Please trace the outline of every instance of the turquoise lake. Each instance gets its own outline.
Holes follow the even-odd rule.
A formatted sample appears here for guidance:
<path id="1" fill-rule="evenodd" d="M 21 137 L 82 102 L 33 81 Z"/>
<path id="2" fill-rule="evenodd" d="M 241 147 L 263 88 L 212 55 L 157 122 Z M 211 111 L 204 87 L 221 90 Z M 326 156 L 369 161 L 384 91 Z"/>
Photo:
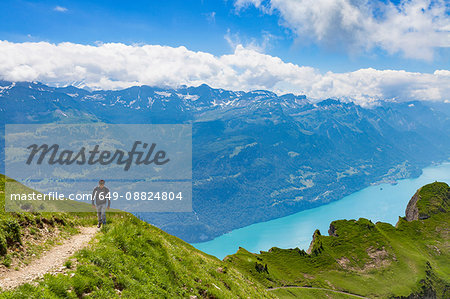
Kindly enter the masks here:
<path id="1" fill-rule="evenodd" d="M 383 184 L 368 187 L 332 203 L 273 220 L 255 224 L 235 230 L 207 242 L 191 244 L 198 249 L 222 259 L 227 255 L 235 253 L 240 246 L 252 252 L 266 251 L 272 247 L 308 249 L 314 230 L 319 229 L 323 235 L 328 235 L 329 225 L 333 220 L 366 218 L 376 222 L 380 221 L 395 225 L 399 216 L 404 216 L 406 205 L 417 189 L 426 184 L 436 181 L 450 183 L 450 162 L 425 168 L 419 178 L 399 180 L 397 185 Z"/>

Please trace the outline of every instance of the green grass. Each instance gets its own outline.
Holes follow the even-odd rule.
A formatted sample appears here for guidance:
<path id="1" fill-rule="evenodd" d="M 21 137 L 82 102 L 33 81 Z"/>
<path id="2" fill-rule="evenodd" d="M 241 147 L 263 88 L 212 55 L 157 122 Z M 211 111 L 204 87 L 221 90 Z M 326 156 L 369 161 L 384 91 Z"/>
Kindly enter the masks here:
<path id="1" fill-rule="evenodd" d="M 448 199 L 448 189 L 444 183 L 436 183 L 427 185 L 421 188 L 419 192 L 420 196 L 420 200 L 418 201 L 417 206 L 420 216 L 428 216 L 448 211 L 450 207 L 450 203 Z"/>
<path id="2" fill-rule="evenodd" d="M 433 183 L 420 189 L 419 211 L 427 211 L 431 218 L 409 222 L 400 217 L 397 227 L 384 223 L 373 223 L 366 219 L 333 221 L 332 225 L 335 229 L 334 236 L 324 236 L 315 231 L 311 254 L 298 249 L 283 249 L 273 248 L 267 252 L 255 255 L 241 248 L 236 254 L 227 257 L 226 261 L 252 276 L 268 287 L 288 285 L 307 286 L 339 290 L 369 297 L 380 297 L 407 296 L 412 293 L 421 294 L 431 291 L 436 293 L 439 299 L 448 296 L 450 285 L 450 255 L 449 248 L 450 214 L 447 207 L 450 196 L 450 189 L 446 183 Z M 267 271 L 258 271 L 256 264 L 267 265 Z"/>
<path id="3" fill-rule="evenodd" d="M 181 240 L 162 231 L 142 221 L 129 213 L 108 213 L 108 223 L 97 235 L 92 245 L 81 250 L 65 264 L 65 274 L 51 275 L 47 274 L 38 282 L 23 285 L 14 290 L 0 293 L 0 298 L 78 298 L 82 297 L 101 298 L 128 297 L 133 298 L 183 298 L 193 296 L 201 298 L 275 298 L 275 296 L 266 291 L 264 286 L 252 278 L 244 275 L 234 267 L 202 252 Z M 7 239 L 15 242 L 7 242 L 4 260 L 8 263 L 9 254 L 17 248 L 23 250 L 24 231 L 33 231 L 32 237 L 41 233 L 37 223 L 51 221 L 62 231 L 74 231 L 77 226 L 96 224 L 96 213 L 7 213 L 0 211 L 0 218 L 6 229 Z M 4 202 L 4 196 L 2 192 L 0 197 Z"/>
<path id="4" fill-rule="evenodd" d="M 57 200 L 53 201 L 47 200 L 44 205 L 42 200 L 9 200 L 5 200 L 6 195 L 12 196 L 12 194 L 18 194 L 26 196 L 38 193 L 36 191 L 10 178 L 6 178 L 2 175 L 1 179 L 2 181 L 3 201 L 2 203 L 6 211 L 19 213 L 24 212 L 35 212 L 39 213 L 52 212 L 52 213 L 59 212 L 91 212 L 92 210 L 91 204 L 83 202 L 64 199 L 66 200 Z M 5 188 L 7 192 L 5 194 Z"/>
<path id="5" fill-rule="evenodd" d="M 82 212 L 74 213 L 31 212 L 5 212 L 5 182 L 19 185 L 15 181 L 2 175 L 0 175 L 0 263 L 8 267 L 15 261 L 20 265 L 29 263 L 33 258 L 37 258 L 43 251 L 55 245 L 56 241 L 69 237 L 78 232 L 77 226 L 93 225 L 96 220 L 95 214 Z M 30 190 L 22 185 L 21 190 Z M 71 202 L 71 205 L 76 204 Z"/>
<path id="6" fill-rule="evenodd" d="M 353 294 L 376 298 L 400 297 L 415 294 L 420 297 L 434 294 L 439 298 L 445 298 L 450 288 L 449 235 L 450 227 L 448 205 L 450 189 L 445 183 L 433 183 L 420 189 L 418 207 L 420 212 L 428 213 L 429 218 L 410 222 L 401 217 L 396 227 L 385 223 L 373 223 L 366 219 L 333 221 L 332 225 L 334 234 L 327 237 L 316 230 L 310 255 L 303 250 L 273 248 L 267 252 L 254 254 L 242 249 L 221 261 L 198 250 L 183 241 L 160 230 L 127 213 L 108 213 L 108 223 L 97 235 L 90 245 L 77 253 L 65 263 L 65 273 L 54 275 L 47 274 L 39 281 L 21 286 L 14 290 L 0 293 L 0 298 L 116 298 L 120 297 L 139 298 L 188 298 L 193 295 L 202 298 L 354 298 Z M 7 213 L 0 211 L 0 261 L 6 265 L 18 260 L 27 263 L 31 252 L 39 252 L 54 245 L 61 239 L 76 233 L 79 226 L 96 225 L 96 215 L 92 212 L 66 213 Z M 28 244 L 30 239 L 45 240 L 45 233 L 53 229 L 60 231 L 59 237 L 51 237 L 39 245 Z M 280 286 L 303 286 L 312 288 L 296 288 L 272 290 L 266 289 Z M 0 203 L 4 202 L 3 188 L 0 192 Z M 330 290 L 342 291 L 349 294 L 336 293 Z"/>
<path id="7" fill-rule="evenodd" d="M 332 291 L 312 289 L 302 288 L 288 288 L 286 289 L 279 289 L 271 291 L 272 294 L 276 295 L 279 299 L 290 298 L 315 299 L 320 298 L 346 299 L 352 299 L 359 298 L 352 295 L 343 294 L 341 293 L 337 293 Z"/>
<path id="8" fill-rule="evenodd" d="M 128 214 L 114 215 L 110 223 L 98 234 L 95 246 L 87 247 L 76 254 L 77 266 L 75 270 L 69 271 L 67 275 L 60 274 L 55 276 L 47 275 L 37 286 L 29 285 L 24 285 L 13 291 L 1 293 L 0 298 L 17 298 L 23 296 L 31 298 L 52 298 L 61 297 L 74 298 L 85 296 L 96 298 L 110 297 L 151 298 L 181 298 L 193 295 L 209 298 L 229 298 L 236 297 L 245 298 L 249 297 L 256 298 L 271 297 L 258 282 L 246 277 L 234 268 L 215 258 L 202 253 L 186 243 Z"/>

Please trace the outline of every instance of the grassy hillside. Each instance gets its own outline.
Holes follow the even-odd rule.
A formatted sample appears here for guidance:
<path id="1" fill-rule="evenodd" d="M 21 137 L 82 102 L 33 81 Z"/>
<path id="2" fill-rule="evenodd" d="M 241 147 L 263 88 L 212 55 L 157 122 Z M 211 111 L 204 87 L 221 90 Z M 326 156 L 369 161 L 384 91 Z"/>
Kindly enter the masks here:
<path id="1" fill-rule="evenodd" d="M 13 268 L 22 266 L 29 263 L 33 258 L 37 258 L 42 251 L 54 245 L 62 239 L 69 237 L 78 232 L 77 226 L 94 225 L 96 221 L 95 213 L 52 213 L 46 212 L 6 213 L 4 208 L 5 202 L 5 179 L 14 184 L 16 182 L 0 174 L 0 274 L 7 268 Z M 23 190 L 27 190 L 26 186 L 22 186 Z M 72 205 L 74 203 L 70 202 L 68 204 Z"/>
<path id="2" fill-rule="evenodd" d="M 126 297 L 137 298 L 229 298 L 354 298 L 358 295 L 373 298 L 405 297 L 413 295 L 417 298 L 427 297 L 448 298 L 450 288 L 449 237 L 450 225 L 449 210 L 450 188 L 446 183 L 434 183 L 422 187 L 414 196 L 415 202 L 408 206 L 409 213 L 419 220 L 400 218 L 395 228 L 387 223 L 373 223 L 366 219 L 352 220 L 340 220 L 332 222 L 327 237 L 317 230 L 313 235 L 313 240 L 308 250 L 273 248 L 267 252 L 254 254 L 242 249 L 221 261 L 198 250 L 183 241 L 160 230 L 127 213 L 113 212 L 108 214 L 108 224 L 97 235 L 91 244 L 69 260 L 63 273 L 52 275 L 48 274 L 42 279 L 9 291 L 0 292 L 0 298 L 79 298 L 83 297 L 102 298 Z M 97 216 L 91 212 L 69 213 L 5 213 L 2 208 L 0 212 L 0 271 L 22 266 L 37 258 L 43 250 L 76 233 L 80 226 L 95 225 Z M 0 203 L 4 202 L 3 176 Z"/>
<path id="3" fill-rule="evenodd" d="M 77 298 L 86 296 L 95 298 L 116 297 L 147 298 L 165 298 L 197 296 L 199 298 L 226 298 L 239 297 L 244 298 L 267 297 L 275 297 L 265 291 L 265 287 L 252 278 L 246 277 L 232 266 L 200 251 L 185 242 L 146 223 L 127 213 L 108 213 L 108 224 L 98 234 L 92 245 L 82 250 L 66 263 L 67 269 L 62 274 L 48 275 L 36 283 L 26 284 L 14 290 L 0 293 L 0 298 Z M 5 213 L 2 207 L 0 217 L 2 250 L 0 257 L 3 268 L 20 266 L 37 257 L 42 250 L 53 245 L 59 240 L 77 232 L 77 226 L 95 225 L 96 221 L 95 213 L 82 212 L 78 213 Z M 4 201 L 3 176 L 0 197 L 2 206 Z M 31 242 L 32 236 L 39 236 Z"/>
<path id="4" fill-rule="evenodd" d="M 225 258 L 228 264 L 235 266 L 269 288 L 283 286 L 304 286 L 337 290 L 369 297 L 405 297 L 412 294 L 420 298 L 426 296 L 437 296 L 437 298 L 450 298 L 450 245 L 449 241 L 450 221 L 449 201 L 450 197 L 450 189 L 447 184 L 438 182 L 422 187 L 417 194 L 418 198 L 416 206 L 420 215 L 427 215 L 425 219 L 408 221 L 400 217 L 396 227 L 386 223 L 373 223 L 366 219 L 333 221 L 330 226 L 329 236 L 322 235 L 319 231 L 315 232 L 308 252 L 297 249 L 285 249 L 273 248 L 266 252 L 254 254 L 242 249 L 235 254 Z M 280 289 L 271 292 L 282 297 L 305 296 L 319 290 L 295 289 Z"/>
<path id="5" fill-rule="evenodd" d="M 351 294 L 346 294 L 328 290 L 308 288 L 287 288 L 285 289 L 281 289 L 273 290 L 271 293 L 276 295 L 279 299 L 292 298 L 313 299 L 322 298 L 345 299 L 349 299 L 362 298 Z"/>

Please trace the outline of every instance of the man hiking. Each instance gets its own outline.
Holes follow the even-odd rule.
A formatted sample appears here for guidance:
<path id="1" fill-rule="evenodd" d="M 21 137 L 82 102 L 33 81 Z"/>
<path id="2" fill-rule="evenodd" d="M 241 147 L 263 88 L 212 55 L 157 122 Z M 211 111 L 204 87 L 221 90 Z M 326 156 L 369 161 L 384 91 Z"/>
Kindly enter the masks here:
<path id="1" fill-rule="evenodd" d="M 97 209 L 98 221 L 98 228 L 100 228 L 102 224 L 105 225 L 106 223 L 106 209 L 109 209 L 111 204 L 110 197 L 110 193 L 109 189 L 105 187 L 105 182 L 104 180 L 100 180 L 98 186 L 94 188 L 92 195 L 92 206 Z"/>

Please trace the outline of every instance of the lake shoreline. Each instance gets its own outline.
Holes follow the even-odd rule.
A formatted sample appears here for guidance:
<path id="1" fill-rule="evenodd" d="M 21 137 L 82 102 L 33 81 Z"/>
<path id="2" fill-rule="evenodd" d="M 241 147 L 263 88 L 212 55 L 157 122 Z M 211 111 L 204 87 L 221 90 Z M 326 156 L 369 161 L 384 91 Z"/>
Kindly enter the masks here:
<path id="1" fill-rule="evenodd" d="M 270 247 L 307 249 L 311 240 L 311 236 L 316 228 L 323 233 L 327 233 L 329 225 L 332 221 L 340 219 L 350 219 L 367 218 L 375 222 L 380 221 L 395 225 L 399 216 L 404 216 L 404 212 L 407 202 L 418 188 L 423 185 L 432 182 L 427 180 L 443 178 L 450 180 L 450 161 L 446 160 L 440 163 L 434 162 L 429 166 L 422 168 L 419 176 L 396 180 L 396 184 L 386 183 L 373 184 L 359 190 L 330 203 L 271 220 L 257 223 L 234 230 L 209 241 L 198 243 L 191 243 L 194 247 L 222 259 L 227 255 L 235 253 L 239 247 L 243 247 L 252 252 L 257 252 L 270 249 Z M 377 207 L 377 196 L 390 198 Z M 364 202 L 360 202 L 358 197 L 370 199 L 371 203 L 364 207 Z M 327 210 L 337 209 L 336 213 Z M 398 196 L 402 200 L 397 200 L 394 196 Z M 390 191 L 392 193 L 391 197 L 388 196 Z"/>

